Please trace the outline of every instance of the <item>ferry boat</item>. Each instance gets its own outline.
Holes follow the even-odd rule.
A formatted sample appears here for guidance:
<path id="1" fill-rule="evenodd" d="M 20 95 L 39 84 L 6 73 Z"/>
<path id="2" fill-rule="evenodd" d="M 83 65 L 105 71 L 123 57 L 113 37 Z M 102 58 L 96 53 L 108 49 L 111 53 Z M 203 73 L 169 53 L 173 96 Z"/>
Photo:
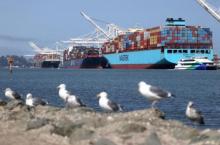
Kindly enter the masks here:
<path id="1" fill-rule="evenodd" d="M 201 58 L 197 57 L 199 58 L 195 58 L 183 59 L 179 60 L 176 66 L 175 67 L 176 70 L 215 70 L 217 69 L 217 65 L 214 65 L 216 64 L 212 61 L 206 58 Z"/>

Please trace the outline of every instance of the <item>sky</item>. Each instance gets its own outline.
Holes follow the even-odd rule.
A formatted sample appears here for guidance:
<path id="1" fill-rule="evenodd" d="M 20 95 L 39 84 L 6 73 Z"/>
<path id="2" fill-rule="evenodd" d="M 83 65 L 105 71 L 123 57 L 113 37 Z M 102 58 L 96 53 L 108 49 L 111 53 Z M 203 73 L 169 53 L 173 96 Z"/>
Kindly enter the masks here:
<path id="1" fill-rule="evenodd" d="M 214 48 L 216 53 L 220 54 L 220 42 L 218 41 L 220 38 L 220 23 L 218 22 L 212 17 L 201 7 L 197 4 L 196 0 L 15 0 L 0 0 L 0 56 L 5 55 L 33 55 L 34 53 L 33 49 L 29 46 L 28 42 L 33 41 L 41 47 L 55 48 L 56 41 L 58 42 L 86 34 L 94 30 L 94 27 L 81 16 L 80 11 L 84 11 L 88 16 L 109 22 L 111 22 L 125 29 L 131 27 L 140 26 L 146 28 L 157 26 L 164 25 L 167 17 L 179 18 L 180 17 L 186 19 L 187 25 L 199 25 L 205 27 L 210 27 L 213 32 Z M 212 0 L 208 0 L 218 8 L 220 5 L 220 1 Z"/>

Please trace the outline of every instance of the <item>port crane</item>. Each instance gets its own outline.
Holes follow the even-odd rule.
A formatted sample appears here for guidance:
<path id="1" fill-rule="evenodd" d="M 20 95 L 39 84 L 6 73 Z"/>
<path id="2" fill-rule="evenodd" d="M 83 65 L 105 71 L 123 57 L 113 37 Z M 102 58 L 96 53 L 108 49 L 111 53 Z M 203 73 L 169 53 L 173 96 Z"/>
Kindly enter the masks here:
<path id="1" fill-rule="evenodd" d="M 112 39 L 118 36 L 119 34 L 125 32 L 120 28 L 118 28 L 120 27 L 112 23 L 108 23 L 107 26 L 108 30 L 106 31 L 100 27 L 100 26 L 96 24 L 94 20 L 87 15 L 82 11 L 81 10 L 81 15 L 93 25 L 96 29 L 104 34 L 107 39 Z"/>
<path id="2" fill-rule="evenodd" d="M 33 48 L 36 53 L 45 54 L 57 53 L 58 54 L 59 53 L 58 49 L 56 50 L 51 49 L 47 47 L 41 48 L 38 46 L 36 46 L 38 45 L 33 42 L 28 42 L 31 47 Z"/>
<path id="3" fill-rule="evenodd" d="M 115 38 L 116 37 L 120 34 L 124 33 L 124 31 L 116 25 L 112 23 L 107 23 L 106 28 L 107 26 L 107 30 L 101 27 L 90 17 L 86 14 L 84 13 L 86 12 L 81 11 L 80 14 L 91 24 L 95 27 L 95 30 L 92 32 L 83 36 L 76 38 L 71 38 L 71 39 L 66 41 L 62 41 L 63 43 L 67 43 L 70 44 L 70 49 L 74 47 L 75 46 L 82 46 L 91 47 L 91 46 L 95 48 L 100 48 L 102 45 L 104 43 Z"/>
<path id="4" fill-rule="evenodd" d="M 210 4 L 205 0 L 197 0 L 198 3 L 209 13 L 219 22 L 220 22 L 220 13 L 215 7 Z"/>

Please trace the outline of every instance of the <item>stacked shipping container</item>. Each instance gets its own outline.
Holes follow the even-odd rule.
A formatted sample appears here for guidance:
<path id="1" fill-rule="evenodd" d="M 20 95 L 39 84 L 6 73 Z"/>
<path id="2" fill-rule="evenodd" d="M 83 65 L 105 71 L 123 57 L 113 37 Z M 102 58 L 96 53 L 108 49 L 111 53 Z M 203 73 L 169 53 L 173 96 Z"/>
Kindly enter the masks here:
<path id="1" fill-rule="evenodd" d="M 164 26 L 162 27 L 157 27 L 140 31 L 135 32 L 133 33 L 127 32 L 126 34 L 122 35 L 119 36 L 110 42 L 106 42 L 103 46 L 102 50 L 104 54 L 108 54 L 121 52 L 134 51 L 146 49 L 150 49 L 167 48 L 179 49 L 177 48 L 185 49 L 183 48 L 190 49 L 204 49 L 208 48 L 208 49 L 212 48 L 212 33 L 209 28 L 203 28 L 199 26 Z"/>
<path id="2" fill-rule="evenodd" d="M 66 61 L 76 59 L 83 59 L 87 57 L 89 56 L 87 55 L 91 55 L 95 56 L 98 55 L 98 48 L 92 48 L 92 47 L 90 48 L 82 46 L 78 46 L 80 47 L 73 47 L 72 49 L 68 49 L 64 50 L 63 57 L 64 55 L 64 61 Z"/>
<path id="3" fill-rule="evenodd" d="M 52 54 L 37 54 L 34 56 L 34 60 L 38 62 L 40 62 L 48 60 L 52 60 L 56 59 L 60 60 L 61 56 L 58 54 L 50 53 Z"/>

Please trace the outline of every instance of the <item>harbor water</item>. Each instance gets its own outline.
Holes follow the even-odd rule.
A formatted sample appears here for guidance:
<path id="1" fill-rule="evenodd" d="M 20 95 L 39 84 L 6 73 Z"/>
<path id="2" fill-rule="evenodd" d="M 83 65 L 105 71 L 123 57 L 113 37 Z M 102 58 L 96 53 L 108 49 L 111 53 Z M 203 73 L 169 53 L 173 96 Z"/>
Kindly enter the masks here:
<path id="1" fill-rule="evenodd" d="M 64 106 L 64 102 L 58 97 L 58 93 L 57 86 L 62 83 L 67 84 L 67 89 L 75 95 L 79 96 L 86 105 L 98 111 L 101 111 L 98 105 L 98 101 L 95 95 L 102 91 L 106 91 L 109 95 L 109 98 L 122 105 L 125 111 L 130 111 L 150 108 L 150 102 L 140 95 L 138 91 L 138 81 L 144 81 L 148 83 L 170 91 L 176 95 L 176 98 L 163 100 L 157 103 L 156 107 L 166 113 L 166 119 L 173 119 L 181 121 L 185 124 L 192 125 L 185 116 L 185 111 L 188 101 L 193 101 L 196 107 L 201 110 L 205 119 L 206 125 L 201 128 L 205 128 L 220 129 L 220 77 L 220 71 L 188 71 L 166 70 L 133 70 L 91 69 L 80 69 L 76 70 L 62 69 L 14 69 L 12 74 L 9 73 L 7 69 L 0 69 L 0 99 L 5 100 L 4 91 L 5 88 L 9 87 L 18 92 L 25 98 L 26 94 L 30 92 L 35 96 L 41 97 L 46 100 L 52 105 L 62 107 Z"/>

